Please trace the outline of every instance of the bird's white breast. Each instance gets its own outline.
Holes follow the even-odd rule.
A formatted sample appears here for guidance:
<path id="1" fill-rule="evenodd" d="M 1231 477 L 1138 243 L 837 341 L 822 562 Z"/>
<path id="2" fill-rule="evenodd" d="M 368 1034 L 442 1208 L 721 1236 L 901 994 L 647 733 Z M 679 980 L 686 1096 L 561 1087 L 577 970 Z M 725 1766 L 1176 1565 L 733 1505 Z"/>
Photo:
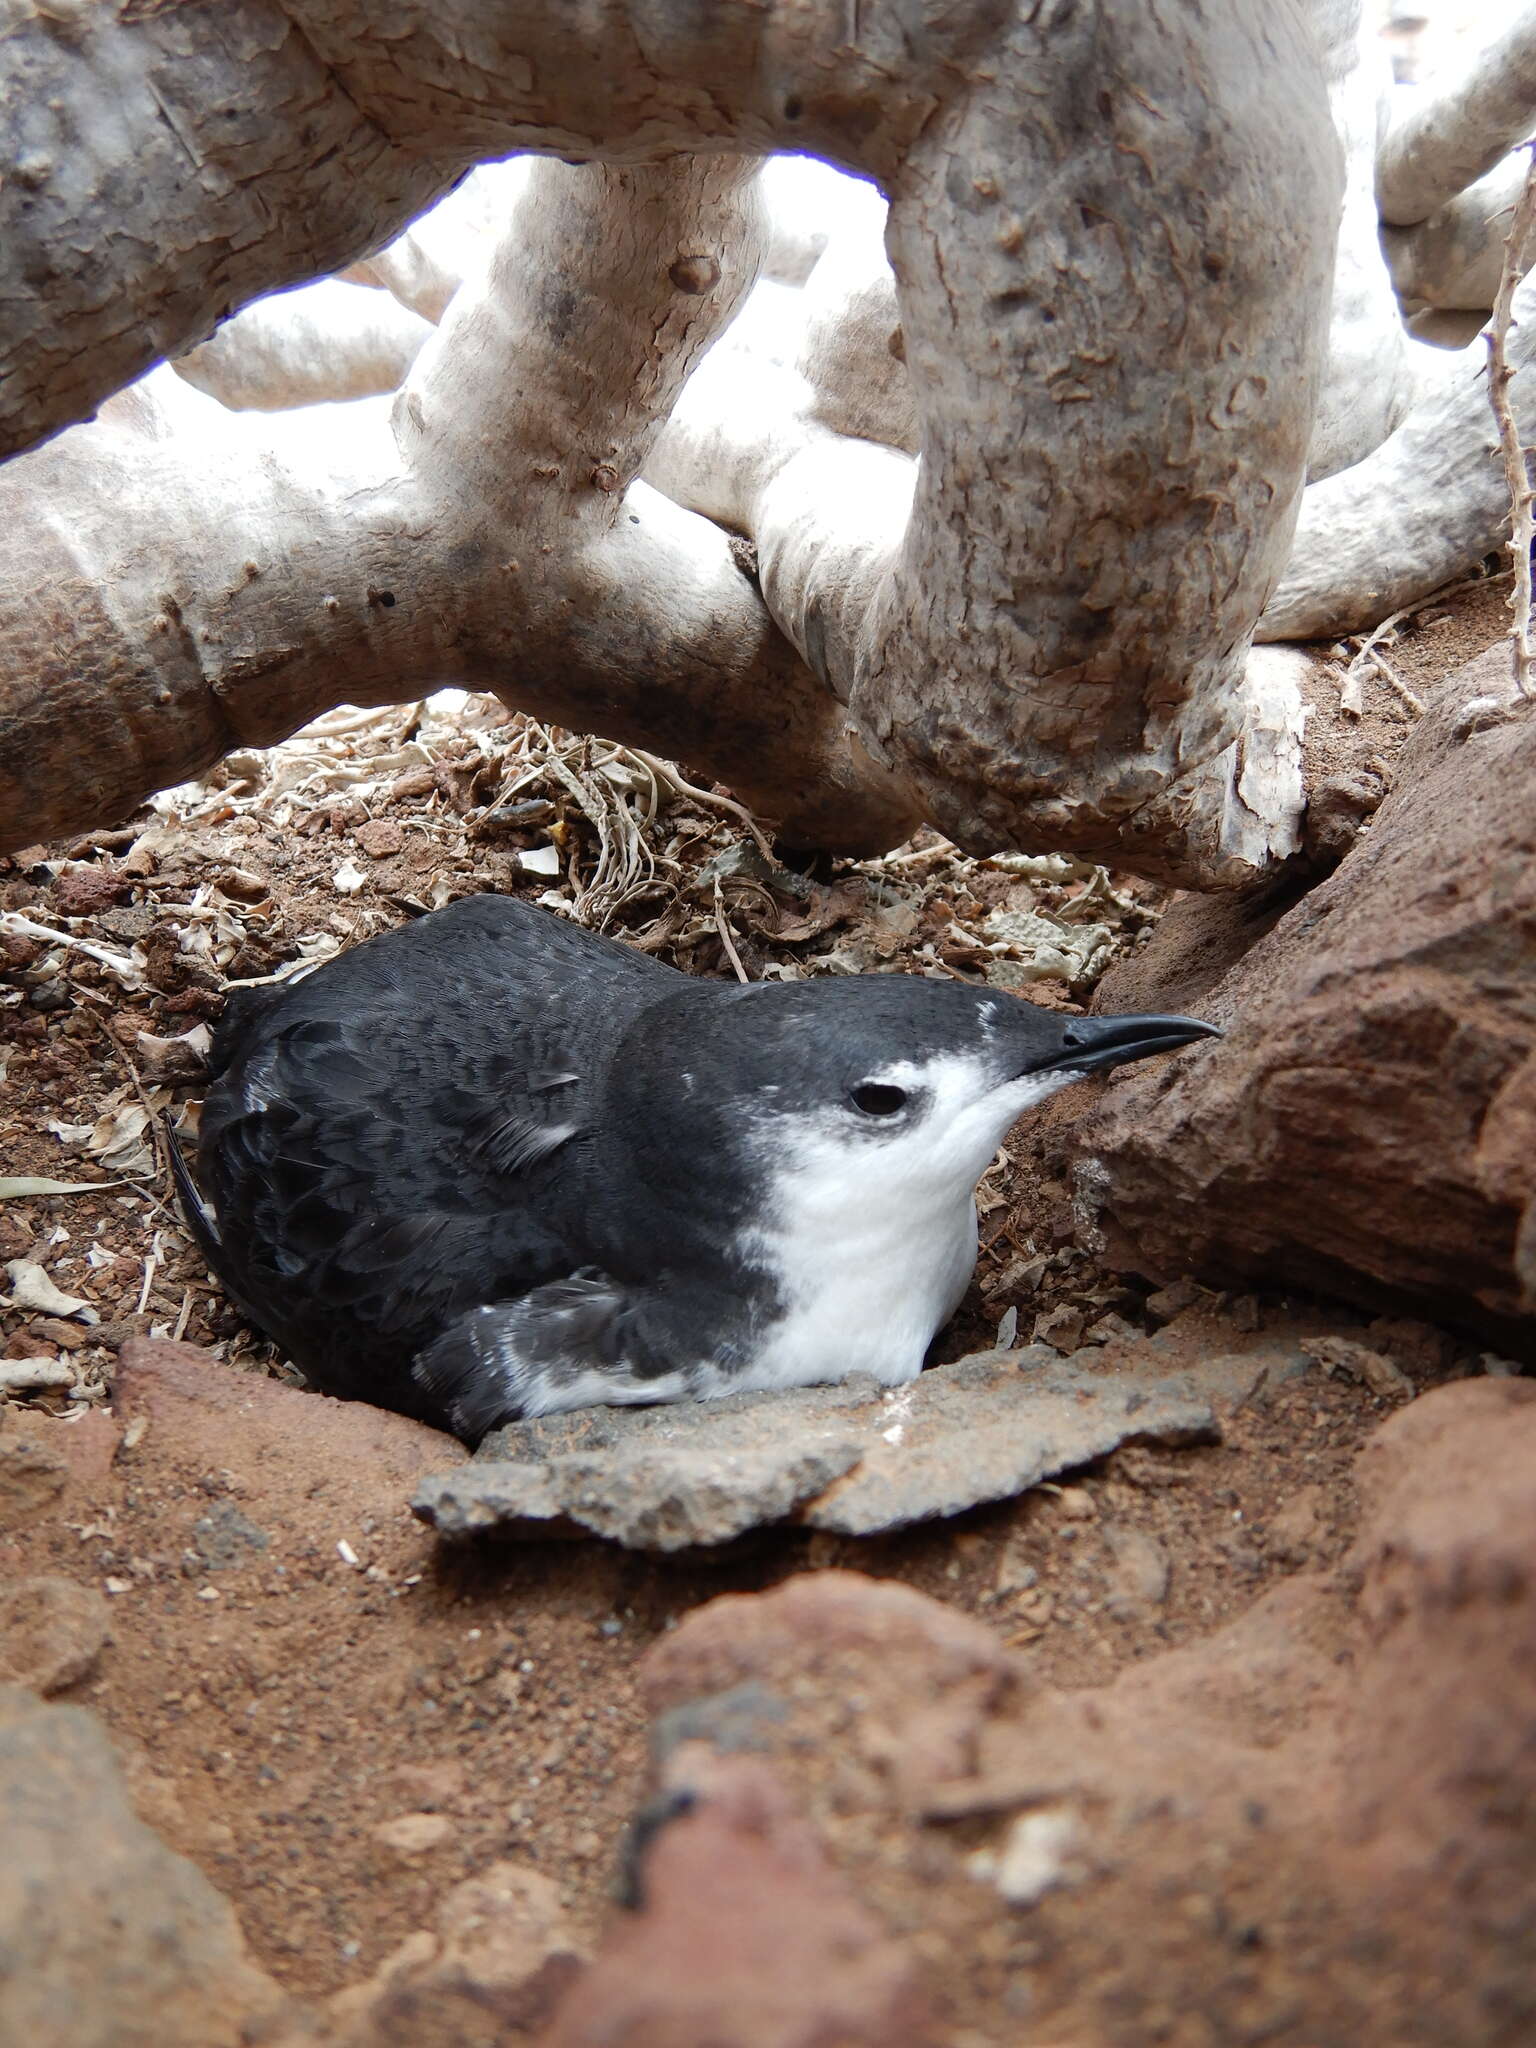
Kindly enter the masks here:
<path id="1" fill-rule="evenodd" d="M 976 1255 L 976 1211 L 969 1189 L 939 1212 L 898 1202 L 822 1228 L 802 1209 L 785 1229 L 756 1235 L 755 1254 L 773 1274 L 786 1308 L 782 1318 L 769 1328 L 734 1387 L 770 1389 L 840 1380 L 864 1371 L 886 1384 L 900 1384 L 917 1376 L 932 1338 L 954 1312 L 968 1285 Z"/>
<path id="2" fill-rule="evenodd" d="M 1032 1074 L 1000 1089 L 980 1087 L 969 1061 L 933 1060 L 919 1075 L 934 1095 L 931 1114 L 908 1130 L 857 1142 L 833 1125 L 799 1130 L 769 1163 L 764 1219 L 738 1246 L 739 1254 L 771 1275 L 784 1308 L 731 1379 L 732 1390 L 834 1382 L 863 1371 L 892 1386 L 916 1377 L 934 1336 L 956 1310 L 968 1286 L 976 1255 L 975 1186 L 1008 1126 L 1024 1108 L 1056 1091 L 1068 1077 Z"/>

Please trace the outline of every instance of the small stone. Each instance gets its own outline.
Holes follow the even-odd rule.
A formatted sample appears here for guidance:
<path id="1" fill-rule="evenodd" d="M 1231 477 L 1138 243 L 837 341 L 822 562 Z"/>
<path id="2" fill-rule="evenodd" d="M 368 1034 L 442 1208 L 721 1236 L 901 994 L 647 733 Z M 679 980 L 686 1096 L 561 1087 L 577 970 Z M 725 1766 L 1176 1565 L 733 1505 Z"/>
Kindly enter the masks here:
<path id="1" fill-rule="evenodd" d="M 415 1814 L 435 1813 L 460 1801 L 465 1795 L 466 1777 L 463 1765 L 452 1758 L 428 1763 L 401 1764 L 389 1771 L 382 1780 L 383 1788 L 390 1797 L 411 1801 L 411 1809 Z"/>
<path id="2" fill-rule="evenodd" d="M 1085 1873 L 1074 1857 L 1082 1835 L 1076 1816 L 1067 1808 L 1042 1808 L 1020 1815 L 1013 1823 L 999 1855 L 979 1867 L 1009 1904 L 1020 1907 L 1034 1904 L 1048 1892 L 1077 1880 Z"/>
<path id="3" fill-rule="evenodd" d="M 397 1856 L 408 1859 L 426 1854 L 439 1847 L 451 1834 L 452 1824 L 442 1813 L 423 1813 L 404 1814 L 378 1824 L 371 1830 L 374 1841 Z"/>
<path id="4" fill-rule="evenodd" d="M 1010 1542 L 1000 1555 L 994 1583 L 997 1594 L 1002 1597 L 1033 1588 L 1038 1582 L 1038 1570 L 1027 1559 L 1022 1549 Z"/>
<path id="5" fill-rule="evenodd" d="M 1352 1340 L 1331 1336 L 1300 1340 L 1299 1349 L 1317 1362 L 1328 1376 L 1340 1371 L 1366 1386 L 1368 1390 L 1382 1398 L 1398 1400 L 1412 1399 L 1415 1390 L 1412 1382 L 1391 1359 Z"/>
<path id="6" fill-rule="evenodd" d="M 1283 1562 L 1301 1563 L 1309 1557 L 1322 1530 L 1320 1511 L 1322 1500 L 1321 1488 L 1309 1486 L 1303 1488 L 1275 1512 L 1264 1526 L 1263 1531 L 1270 1553 Z"/>
<path id="7" fill-rule="evenodd" d="M 0 1679 L 27 1686 L 47 1697 L 86 1678 L 94 1668 L 110 1634 L 105 1598 L 94 1590 L 57 1576 L 42 1575 L 18 1581 L 0 1591 Z"/>
<path id="8" fill-rule="evenodd" d="M 1057 1489 L 1055 1494 L 1056 1504 L 1061 1514 L 1070 1521 L 1082 1522 L 1096 1519 L 1098 1514 L 1097 1505 L 1091 1493 L 1082 1488 L 1068 1486 Z"/>
<path id="9" fill-rule="evenodd" d="M 1148 1313 L 1155 1321 L 1162 1323 L 1170 1322 L 1201 1301 L 1209 1298 L 1208 1292 L 1188 1276 L 1156 1291 L 1148 1297 L 1145 1305 Z"/>
<path id="10" fill-rule="evenodd" d="M 51 1344 L 59 1349 L 71 1352 L 88 1346 L 96 1340 L 96 1332 L 58 1318 L 43 1318 L 28 1326 L 28 1334 L 45 1344 Z"/>
<path id="11" fill-rule="evenodd" d="M 370 820 L 356 828 L 353 836 L 356 842 L 371 859 L 383 859 L 399 853 L 405 844 L 405 835 L 402 826 L 393 819 L 379 818 Z"/>
<path id="12" fill-rule="evenodd" d="M 1263 1325 L 1262 1309 L 1257 1296 L 1249 1294 L 1234 1297 L 1229 1304 L 1229 1313 L 1234 1327 L 1240 1332 L 1250 1334 L 1259 1332 Z"/>
<path id="13" fill-rule="evenodd" d="M 69 1472 L 68 1462 L 61 1449 L 43 1441 L 23 1424 L 0 1429 L 0 1528 L 18 1529 L 42 1516 L 64 1492 Z"/>
<path id="14" fill-rule="evenodd" d="M 1033 1333 L 1034 1342 L 1048 1344 L 1059 1353 L 1068 1355 L 1080 1347 L 1083 1339 L 1085 1319 L 1081 1311 L 1063 1304 L 1045 1312 L 1036 1318 Z"/>
<path id="15" fill-rule="evenodd" d="M 1167 1554 L 1152 1536 L 1134 1527 L 1110 1525 L 1102 1532 L 1113 1563 L 1106 1577 L 1105 1604 L 1116 1618 L 1130 1618 L 1142 1609 L 1159 1607 L 1166 1601 L 1170 1572 Z"/>
<path id="16" fill-rule="evenodd" d="M 266 901 L 271 893 L 269 885 L 263 877 L 252 872 L 238 868 L 228 868 L 217 877 L 216 885 L 221 893 L 233 900 L 252 904 Z"/>
<path id="17" fill-rule="evenodd" d="M 1111 1311 L 1099 1317 L 1086 1331 L 1083 1338 L 1084 1344 L 1092 1346 L 1104 1345 L 1112 1342 L 1119 1343 L 1142 1341 L 1143 1333 L 1117 1312 Z"/>

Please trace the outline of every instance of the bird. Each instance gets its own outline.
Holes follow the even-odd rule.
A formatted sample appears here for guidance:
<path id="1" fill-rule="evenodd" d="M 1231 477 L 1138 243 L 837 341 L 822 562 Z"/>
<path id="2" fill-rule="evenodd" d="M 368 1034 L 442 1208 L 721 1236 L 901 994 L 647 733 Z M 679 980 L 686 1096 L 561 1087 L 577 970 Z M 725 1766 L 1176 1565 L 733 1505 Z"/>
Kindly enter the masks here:
<path id="1" fill-rule="evenodd" d="M 474 1443 L 499 1424 L 572 1409 L 689 1400 L 839 1381 L 861 1371 L 890 1387 L 912 1380 L 968 1287 L 977 1253 L 976 1184 L 1019 1115 L 1078 1078 L 1221 1033 L 1193 1017 L 1065 1015 L 976 983 L 883 973 L 740 984 L 697 978 L 516 898 L 482 893 L 365 940 L 298 978 L 232 992 L 214 1039 L 194 1177 L 178 1152 L 172 1158 L 189 1229 L 230 1298 L 323 1391 L 400 1411 Z"/>

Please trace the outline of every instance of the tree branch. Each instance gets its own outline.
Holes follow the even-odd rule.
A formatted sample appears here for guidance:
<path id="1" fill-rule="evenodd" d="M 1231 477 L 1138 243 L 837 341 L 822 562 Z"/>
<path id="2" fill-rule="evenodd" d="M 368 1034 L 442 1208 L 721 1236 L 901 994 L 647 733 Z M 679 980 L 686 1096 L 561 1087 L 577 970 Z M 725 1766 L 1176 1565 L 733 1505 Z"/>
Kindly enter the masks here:
<path id="1" fill-rule="evenodd" d="M 1361 463 L 1306 490 L 1290 559 L 1260 622 L 1256 636 L 1265 642 L 1301 639 L 1359 631 L 1464 575 L 1498 546 L 1508 529 L 1511 502 L 1497 457 L 1498 439 L 1489 405 L 1486 351 L 1477 341 L 1448 360 L 1445 371 L 1386 443 Z M 1515 292 L 1509 357 L 1515 373 L 1509 392 L 1519 433 L 1528 444 L 1536 435 L 1536 378 L 1529 367 L 1536 353 L 1536 278 L 1528 277 Z"/>
<path id="2" fill-rule="evenodd" d="M 571 267 L 559 249 L 475 330 L 516 380 L 519 346 L 558 334 L 540 357 L 541 459 L 487 407 L 463 412 L 442 337 L 426 347 L 395 420 L 403 461 L 359 422 L 334 465 L 286 438 L 227 521 L 255 573 L 195 540 L 179 574 L 163 533 L 127 559 L 98 496 L 81 515 L 101 554 L 46 567 L 105 607 L 102 649 L 27 629 L 64 711 L 69 659 L 116 661 L 107 695 L 141 691 L 141 638 L 200 613 L 177 687 L 194 693 L 188 733 L 153 758 L 203 757 L 259 672 L 265 725 L 312 698 L 323 646 L 330 690 L 356 696 L 494 669 L 517 700 L 690 754 L 746 787 L 767 732 L 794 733 L 793 776 L 852 837 L 922 811 L 967 845 L 1067 846 L 1198 884 L 1239 879 L 1286 828 L 1277 816 L 1256 833 L 1245 795 L 1247 635 L 1286 554 L 1319 379 L 1339 162 L 1312 42 L 1288 0 L 1231 0 L 1220 9 L 1147 9 L 1134 0 L 1045 12 L 978 0 L 934 13 L 916 38 L 904 10 L 726 0 L 704 12 L 654 0 L 500 9 L 480 0 L 393 0 L 386 14 L 294 0 L 277 81 L 258 77 L 251 175 L 289 150 L 265 218 L 215 190 L 204 232 L 226 245 L 218 290 L 236 299 L 289 281 L 323 239 L 335 264 L 378 244 L 400 223 L 399 190 L 439 186 L 470 157 L 524 146 L 633 162 L 680 150 L 809 147 L 881 181 L 923 454 L 918 472 L 892 451 L 816 428 L 752 485 L 765 591 L 825 687 L 818 691 L 717 578 L 725 541 L 679 522 L 664 535 L 673 584 L 617 604 L 611 566 L 655 546 L 656 505 L 608 487 L 638 466 L 705 328 L 686 290 L 616 383 L 622 321 L 605 328 L 583 286 L 575 336 L 551 280 Z M 57 291 L 68 379 L 29 342 L 11 434 L 44 432 L 123 374 L 125 337 L 162 271 L 162 347 L 196 338 L 214 295 L 187 228 L 166 249 L 145 212 L 170 169 L 158 165 L 127 236 L 96 175 L 66 260 L 35 236 L 26 256 Z M 127 164 L 170 90 L 189 101 L 198 163 L 235 76 L 222 55 L 232 19 L 254 55 L 261 0 L 92 17 L 50 83 L 79 106 L 112 77 L 118 118 L 96 146 Z M 300 72 L 339 128 L 328 158 L 282 110 Z M 144 776 L 144 718 L 117 733 L 118 801 Z M 100 302 L 131 271 L 130 316 L 103 341 Z M 349 233 L 335 231 L 338 152 L 347 183 Z M 341 608 L 325 628 L 304 607 L 317 589 Z M 641 706 L 632 685 L 637 656 L 659 674 Z M 0 187 L 0 249 L 19 203 Z M 10 589 L 23 613 L 47 581 Z M 120 605 L 107 565 L 137 597 Z M 582 375 L 588 336 L 602 374 Z"/>
<path id="3" fill-rule="evenodd" d="M 1434 92 L 1414 99 L 1391 125 L 1381 145 L 1377 167 L 1377 196 L 1381 219 L 1396 226 L 1411 226 L 1424 220 L 1491 170 L 1536 124 L 1536 5 L 1527 4 L 1451 79 Z"/>
<path id="4" fill-rule="evenodd" d="M 751 164 L 687 158 L 648 171 L 539 165 L 480 296 L 458 300 L 398 399 L 267 417 L 228 414 L 163 371 L 69 435 L 0 471 L 0 509 L 11 541 L 0 567 L 0 617 L 8 622 L 7 744 L 0 767 L 0 814 L 11 844 L 128 810 L 152 790 L 206 768 L 233 745 L 270 743 L 336 701 L 398 702 L 448 682 L 497 690 L 543 717 L 659 746 L 711 769 L 803 839 L 851 847 L 888 843 L 916 822 L 905 791 L 850 752 L 840 711 L 775 631 L 721 531 L 629 480 L 688 363 L 752 281 L 756 225 L 743 191 Z"/>
<path id="5" fill-rule="evenodd" d="M 1510 401 L 1511 369 L 1509 346 L 1516 286 L 1530 259 L 1532 234 L 1536 231 L 1536 154 L 1531 154 L 1507 239 L 1502 271 L 1487 333 L 1489 395 L 1498 430 L 1500 450 L 1510 502 L 1512 531 L 1509 546 L 1515 571 L 1510 602 L 1514 615 L 1513 641 L 1515 676 L 1522 696 L 1531 696 L 1536 669 L 1531 640 L 1533 497 L 1527 450 Z"/>

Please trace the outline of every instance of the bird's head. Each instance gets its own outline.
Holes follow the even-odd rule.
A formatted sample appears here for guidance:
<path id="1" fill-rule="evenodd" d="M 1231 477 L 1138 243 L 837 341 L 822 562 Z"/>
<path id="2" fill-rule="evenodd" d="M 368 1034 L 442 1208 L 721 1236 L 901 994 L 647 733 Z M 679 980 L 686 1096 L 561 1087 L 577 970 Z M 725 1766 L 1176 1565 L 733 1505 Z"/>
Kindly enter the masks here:
<path id="1" fill-rule="evenodd" d="M 842 1206 L 899 1193 L 913 1200 L 939 1200 L 973 1188 L 1009 1128 L 1025 1110 L 1077 1079 L 1220 1033 L 1217 1027 L 1183 1016 L 1082 1017 L 1053 1012 L 1004 993 L 912 977 L 869 975 L 724 989 L 718 984 L 693 984 L 708 995 L 655 1008 L 641 1021 L 619 1091 L 645 1088 L 650 1119 L 667 1118 L 689 1154 L 744 1144 L 766 1164 L 801 1168 L 826 1185 L 829 1202 Z M 656 1089 L 666 1075 L 665 1107 Z"/>

